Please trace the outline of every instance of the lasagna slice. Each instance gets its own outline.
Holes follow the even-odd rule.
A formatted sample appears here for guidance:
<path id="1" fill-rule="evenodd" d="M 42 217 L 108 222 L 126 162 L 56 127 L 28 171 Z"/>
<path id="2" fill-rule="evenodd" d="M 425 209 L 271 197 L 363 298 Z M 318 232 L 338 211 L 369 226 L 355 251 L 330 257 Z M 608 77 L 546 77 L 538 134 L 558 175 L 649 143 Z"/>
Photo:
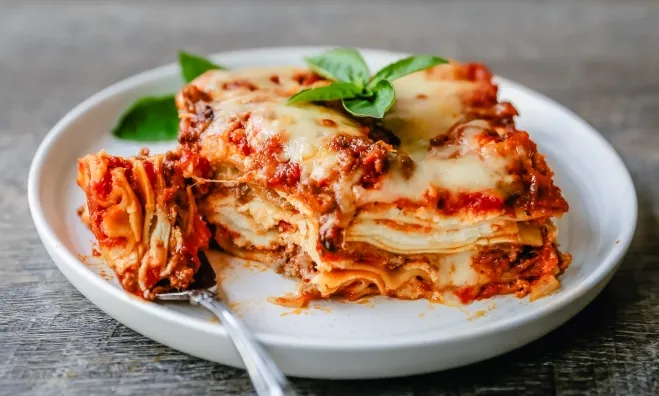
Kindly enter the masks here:
<path id="1" fill-rule="evenodd" d="M 454 298 L 464 303 L 497 294 L 514 293 L 539 297 L 558 287 L 557 277 L 569 264 L 571 258 L 558 252 L 551 218 L 563 215 L 569 207 L 552 180 L 552 173 L 526 132 L 516 130 L 513 119 L 517 114 L 512 104 L 497 102 L 497 90 L 486 67 L 475 64 L 448 64 L 413 74 L 395 81 L 397 102 L 382 122 L 352 118 L 335 105 L 286 105 L 290 90 L 283 93 L 262 81 L 284 81 L 280 75 L 273 79 L 271 70 L 250 69 L 249 76 L 242 72 L 210 71 L 183 89 L 176 98 L 182 120 L 203 120 L 191 125 L 181 124 L 180 144 L 209 160 L 214 180 L 222 180 L 198 203 L 200 212 L 213 229 L 215 239 L 223 249 L 236 256 L 271 263 L 279 271 L 302 280 L 299 294 L 275 300 L 284 305 L 305 305 L 310 299 L 342 296 L 353 300 L 373 293 L 407 299 L 426 298 L 441 301 Z M 312 84 L 326 83 L 312 78 Z"/>
<path id="2" fill-rule="evenodd" d="M 79 160 L 77 182 L 86 194 L 87 202 L 81 209 L 81 217 L 96 237 L 101 255 L 116 274 L 119 281 L 125 290 L 145 298 L 151 298 L 153 292 L 188 288 L 200 264 L 199 253 L 201 249 L 207 248 L 211 234 L 197 209 L 195 200 L 204 194 L 203 186 L 191 186 L 185 179 L 207 176 L 209 168 L 208 163 L 193 153 L 182 149 L 162 155 L 149 156 L 145 154 L 131 158 L 122 158 L 109 155 L 103 151 L 97 154 L 87 155 Z"/>
<path id="3" fill-rule="evenodd" d="M 312 299 L 338 296 L 352 300 L 373 294 L 405 299 L 469 302 L 499 294 L 540 297 L 559 287 L 558 277 L 570 263 L 570 255 L 559 253 L 552 219 L 568 211 L 568 205 L 552 181 L 553 174 L 527 133 L 514 128 L 515 109 L 510 103 L 500 102 L 489 71 L 481 65 L 453 63 L 418 72 L 395 81 L 396 103 L 383 120 L 355 118 L 344 112 L 339 103 L 286 105 L 289 97 L 301 89 L 329 83 L 305 68 L 252 68 L 233 71 L 211 70 L 183 88 L 175 98 L 180 115 L 179 149 L 164 155 L 122 159 L 101 153 L 80 159 L 78 182 L 87 195 L 86 216 L 103 254 L 126 289 L 150 299 L 155 289 L 187 289 L 199 264 L 199 254 L 213 238 L 222 249 L 235 256 L 271 264 L 276 271 L 301 280 L 298 293 L 272 299 L 278 304 L 302 307 Z"/>

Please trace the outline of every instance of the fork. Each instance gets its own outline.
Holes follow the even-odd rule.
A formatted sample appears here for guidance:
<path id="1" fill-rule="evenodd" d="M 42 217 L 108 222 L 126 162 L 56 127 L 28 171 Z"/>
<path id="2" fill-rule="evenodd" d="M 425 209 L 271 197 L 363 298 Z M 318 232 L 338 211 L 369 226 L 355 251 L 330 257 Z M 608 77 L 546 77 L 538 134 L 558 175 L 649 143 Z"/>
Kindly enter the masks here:
<path id="1" fill-rule="evenodd" d="M 155 294 L 156 299 L 164 301 L 188 301 L 192 306 L 201 305 L 215 315 L 221 321 L 239 353 L 258 396 L 292 396 L 296 394 L 284 375 L 269 355 L 256 340 L 248 329 L 217 296 L 217 286 L 204 289 L 196 289 L 177 292 Z"/>

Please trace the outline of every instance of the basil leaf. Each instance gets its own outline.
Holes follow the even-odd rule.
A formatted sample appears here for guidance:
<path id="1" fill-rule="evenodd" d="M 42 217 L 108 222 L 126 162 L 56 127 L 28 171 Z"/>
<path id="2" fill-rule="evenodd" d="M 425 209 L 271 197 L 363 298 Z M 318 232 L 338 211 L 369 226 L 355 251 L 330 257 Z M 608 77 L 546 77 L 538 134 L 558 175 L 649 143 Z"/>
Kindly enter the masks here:
<path id="1" fill-rule="evenodd" d="M 287 103 L 290 104 L 302 102 L 319 101 L 327 101 L 348 98 L 353 98 L 362 91 L 361 89 L 355 85 L 351 83 L 333 82 L 326 86 L 305 89 L 290 97 Z"/>
<path id="2" fill-rule="evenodd" d="M 178 112 L 173 95 L 159 97 L 145 97 L 138 100 L 127 110 L 122 115 L 118 123 L 112 131 L 113 135 L 123 139 L 138 141 L 160 141 L 176 139 L 179 125 Z"/>
<path id="3" fill-rule="evenodd" d="M 370 76 L 369 70 L 364 60 L 357 50 L 349 48 L 339 48 L 330 50 L 318 55 L 304 58 L 308 65 L 313 71 L 325 78 L 336 81 L 343 82 L 351 82 L 362 88 L 366 85 Z"/>
<path id="4" fill-rule="evenodd" d="M 355 116 L 362 117 L 383 118 L 384 114 L 391 108 L 395 100 L 395 92 L 393 87 L 389 81 L 385 80 L 381 80 L 373 88 L 374 96 L 370 99 L 354 98 L 356 99 L 347 99 L 343 100 L 343 106 L 348 112 Z"/>
<path id="5" fill-rule="evenodd" d="M 179 51 L 179 64 L 181 69 L 181 73 L 185 81 L 188 83 L 190 82 L 200 75 L 209 70 L 216 69 L 224 69 L 224 67 L 217 65 L 202 57 L 181 51 Z"/>
<path id="6" fill-rule="evenodd" d="M 420 55 L 418 56 L 411 56 L 400 60 L 385 67 L 377 72 L 375 76 L 371 80 L 368 85 L 369 87 L 373 87 L 383 80 L 393 81 L 404 76 L 439 64 L 448 63 L 445 59 L 430 55 Z"/>
<path id="7" fill-rule="evenodd" d="M 369 99 L 373 97 L 374 95 L 372 88 L 364 88 L 357 96 L 358 98 Z"/>

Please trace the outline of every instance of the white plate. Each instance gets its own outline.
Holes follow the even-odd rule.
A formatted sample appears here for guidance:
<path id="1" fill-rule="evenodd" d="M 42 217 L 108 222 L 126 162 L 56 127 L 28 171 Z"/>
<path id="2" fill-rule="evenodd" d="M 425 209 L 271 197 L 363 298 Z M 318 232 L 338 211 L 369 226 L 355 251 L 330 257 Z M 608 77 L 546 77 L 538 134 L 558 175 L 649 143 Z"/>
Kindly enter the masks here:
<path id="1" fill-rule="evenodd" d="M 637 205 L 633 183 L 621 159 L 603 138 L 575 114 L 543 96 L 515 83 L 499 78 L 501 98 L 511 100 L 520 112 L 518 127 L 528 130 L 556 173 L 556 179 L 570 205 L 570 213 L 559 222 L 561 249 L 573 254 L 573 263 L 562 277 L 561 291 L 533 303 L 510 296 L 496 298 L 461 308 L 430 304 L 426 301 L 399 301 L 373 297 L 368 304 L 321 302 L 306 311 L 298 311 L 269 304 L 265 298 L 294 289 L 294 282 L 276 274 L 234 261 L 236 270 L 227 276 L 225 287 L 234 307 L 270 351 L 283 370 L 289 375 L 320 378 L 367 378 L 409 375 L 440 370 L 476 362 L 511 350 L 540 337 L 563 323 L 587 305 L 601 290 L 611 278 L 630 243 L 636 223 Z M 104 147 L 112 154 L 133 155 L 143 145 L 114 139 L 109 131 L 122 111 L 140 96 L 175 92 L 181 85 L 178 67 L 172 64 L 143 73 L 118 83 L 89 98 L 66 115 L 47 135 L 36 154 L 30 171 L 28 191 L 30 208 L 38 232 L 50 255 L 62 272 L 78 290 L 101 309 L 127 326 L 165 345 L 205 359 L 240 367 L 241 362 L 223 327 L 199 308 L 182 305 L 149 303 L 125 293 L 106 274 L 111 271 L 79 261 L 80 255 L 91 255 L 92 235 L 79 221 L 75 211 L 83 202 L 83 196 L 75 184 L 76 158 Z M 254 65 L 301 64 L 302 57 L 320 52 L 324 48 L 271 48 L 217 54 L 213 59 L 232 68 Z M 381 51 L 362 50 L 373 71 L 404 55 Z M 148 145 L 155 152 L 165 151 L 173 143 Z"/>

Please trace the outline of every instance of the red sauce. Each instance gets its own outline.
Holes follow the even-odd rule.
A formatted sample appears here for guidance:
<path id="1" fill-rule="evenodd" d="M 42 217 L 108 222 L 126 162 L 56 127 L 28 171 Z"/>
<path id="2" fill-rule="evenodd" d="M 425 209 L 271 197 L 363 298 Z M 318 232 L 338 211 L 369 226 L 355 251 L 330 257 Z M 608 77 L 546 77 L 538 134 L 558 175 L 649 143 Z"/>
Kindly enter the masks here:
<path id="1" fill-rule="evenodd" d="M 131 293 L 135 294 L 139 297 L 141 297 L 139 287 L 138 289 L 138 284 L 136 279 L 135 272 L 132 268 L 128 268 L 121 274 L 117 273 L 117 276 L 123 288 Z"/>
<path id="2" fill-rule="evenodd" d="M 127 169 L 125 170 L 132 170 L 132 166 L 131 162 L 125 159 L 118 157 L 112 156 L 108 156 L 104 158 L 106 158 L 108 171 L 109 170 L 113 170 L 111 169 L 122 167 Z"/>
<path id="3" fill-rule="evenodd" d="M 519 182 L 518 189 L 509 200 L 508 205 L 512 209 L 524 209 L 527 213 L 539 216 L 566 212 L 569 207 L 562 195 L 560 190 L 552 181 L 553 173 L 547 165 L 544 156 L 537 153 L 536 145 L 530 139 L 527 133 L 522 131 L 514 131 L 500 146 L 499 150 L 504 156 L 508 153 L 526 153 L 518 161 L 512 162 L 508 169 L 509 174 L 516 176 Z"/>
<path id="4" fill-rule="evenodd" d="M 301 168 L 299 164 L 288 161 L 290 162 L 282 163 L 278 164 L 273 175 L 267 180 L 269 186 L 275 187 L 276 186 L 284 186 L 291 187 L 297 183 L 300 179 L 301 175 Z"/>
<path id="5" fill-rule="evenodd" d="M 479 293 L 479 288 L 470 286 L 460 288 L 453 291 L 453 292 L 460 300 L 463 304 L 467 304 L 475 300 Z"/>
<path id="6" fill-rule="evenodd" d="M 416 277 L 418 282 L 414 285 L 421 291 L 426 292 L 431 292 L 435 290 L 434 285 L 424 280 L 420 277 Z"/>
<path id="7" fill-rule="evenodd" d="M 128 161 L 118 157 L 107 156 L 109 157 L 105 157 L 106 161 L 106 171 L 98 182 L 90 182 L 89 189 L 92 194 L 99 196 L 99 198 L 106 198 L 112 190 L 112 176 L 111 171 L 116 168 L 124 168 L 126 177 L 130 182 L 132 177 L 132 164 Z"/>
<path id="8" fill-rule="evenodd" d="M 329 146 L 331 150 L 339 152 L 344 151 L 348 151 L 357 155 L 358 155 L 367 150 L 372 143 L 366 139 L 361 137 L 353 136 L 341 135 L 337 135 L 329 142 Z M 365 130 L 369 129 L 366 126 Z"/>
<path id="9" fill-rule="evenodd" d="M 251 149 L 246 138 L 245 130 L 242 128 L 238 128 L 229 132 L 229 140 L 238 147 L 242 154 L 246 156 L 250 155 Z"/>
<path id="10" fill-rule="evenodd" d="M 367 187 L 371 187 L 388 168 L 389 164 L 388 158 L 389 150 L 386 144 L 380 141 L 373 143 L 368 139 L 354 136 L 338 135 L 332 139 L 328 147 L 339 154 L 340 163 L 346 173 L 360 168 L 363 171 L 361 183 Z"/>
<path id="11" fill-rule="evenodd" d="M 110 248 L 114 247 L 125 246 L 128 240 L 124 237 L 107 237 L 107 235 L 103 241 L 103 245 L 106 247 Z M 100 240 L 99 243 L 101 243 Z"/>
<path id="12" fill-rule="evenodd" d="M 280 232 L 289 232 L 293 231 L 295 227 L 294 227 L 289 223 L 285 221 L 281 220 L 280 222 L 279 220 L 278 227 Z"/>
<path id="13" fill-rule="evenodd" d="M 92 229 L 97 236 L 100 242 L 107 237 L 104 233 L 101 225 L 102 223 L 104 211 L 99 208 L 97 203 L 90 199 L 88 202 L 89 208 L 89 212 Z"/>
<path id="14" fill-rule="evenodd" d="M 176 105 L 180 112 L 179 133 L 178 139 L 181 144 L 192 143 L 198 141 L 200 134 L 208 127 L 214 116 L 213 110 L 209 105 L 213 98 L 194 84 L 187 84 L 176 97 Z"/>
<path id="15" fill-rule="evenodd" d="M 360 158 L 362 164 L 363 172 L 364 172 L 361 179 L 361 183 L 365 186 L 370 186 L 375 184 L 379 178 L 388 168 L 388 152 L 383 146 L 376 144 L 369 147 L 369 148 Z"/>
<path id="16" fill-rule="evenodd" d="M 90 182 L 89 189 L 91 193 L 99 198 L 104 198 L 108 196 L 112 190 L 112 176 L 109 170 L 101 177 L 100 181 Z"/>
<path id="17" fill-rule="evenodd" d="M 501 295 L 513 293 L 518 290 L 513 285 L 504 283 L 492 283 L 484 286 L 481 290 L 477 297 L 479 299 L 485 299 L 490 298 L 496 295 Z"/>
<path id="18" fill-rule="evenodd" d="M 280 135 L 274 135 L 268 139 L 263 145 L 258 152 L 262 153 L 270 158 L 274 157 L 278 154 L 283 151 L 283 145 L 280 139 Z"/>
<path id="19" fill-rule="evenodd" d="M 445 214 L 448 215 L 452 215 L 465 210 L 470 212 L 479 214 L 487 212 L 499 210 L 503 208 L 504 202 L 499 196 L 493 195 L 488 195 L 478 192 L 474 192 L 468 193 L 462 192 L 452 195 L 446 192 L 446 193 L 440 195 L 437 204 L 437 208 Z"/>
<path id="20" fill-rule="evenodd" d="M 491 82 L 492 74 L 484 65 L 476 63 L 464 64 L 457 72 L 456 78 L 473 82 L 477 84 L 471 89 L 466 91 L 461 98 L 467 109 L 466 116 L 472 119 L 487 119 L 491 126 L 497 128 L 497 136 L 493 133 L 479 135 L 479 144 L 495 143 L 501 155 L 507 158 L 515 157 L 520 159 L 511 163 L 507 172 L 517 177 L 517 183 L 512 186 L 505 203 L 508 213 L 513 215 L 520 209 L 535 216 L 548 216 L 567 211 L 568 207 L 559 190 L 552 182 L 552 172 L 547 166 L 543 156 L 537 153 L 536 145 L 531 141 L 526 132 L 516 130 L 513 123 L 513 118 L 518 114 L 513 105 L 507 102 L 497 103 L 497 86 Z M 450 143 L 446 137 L 439 136 L 431 142 L 431 146 L 440 146 Z M 496 202 L 492 201 L 490 206 L 497 206 Z"/>
<path id="21" fill-rule="evenodd" d="M 177 106 L 185 108 L 191 113 L 195 113 L 195 107 L 196 102 L 209 102 L 213 99 L 208 93 L 204 91 L 194 84 L 187 84 L 181 91 L 177 100 Z"/>
<path id="22" fill-rule="evenodd" d="M 496 131 L 490 129 L 486 129 L 476 136 L 476 139 L 481 147 L 489 143 L 498 143 L 504 140 Z"/>
<path id="23" fill-rule="evenodd" d="M 468 91 L 465 95 L 464 100 L 469 106 L 474 107 L 494 107 L 497 103 L 497 94 L 498 90 L 495 85 L 489 85 L 479 89 Z"/>
<path id="24" fill-rule="evenodd" d="M 163 193 L 162 197 L 164 202 L 168 202 L 175 197 L 178 191 L 179 191 L 179 187 L 177 186 L 173 186 L 175 187 L 170 187 L 163 189 Z"/>
<path id="25" fill-rule="evenodd" d="M 472 258 L 472 267 L 475 271 L 489 280 L 471 300 L 489 298 L 495 295 L 514 293 L 521 297 L 527 294 L 538 280 L 543 279 L 547 276 L 556 276 L 568 267 L 572 258 L 568 255 L 560 255 L 555 245 L 544 235 L 544 246 L 535 247 L 515 245 L 495 245 L 485 248 Z M 463 295 L 463 302 L 469 302 L 468 295 Z"/>
<path id="26" fill-rule="evenodd" d="M 209 175 L 211 168 L 210 162 L 206 158 L 191 150 L 184 148 L 180 159 L 180 168 L 186 171 L 190 174 L 197 175 Z"/>
<path id="27" fill-rule="evenodd" d="M 283 162 L 282 158 L 283 144 L 279 135 L 272 136 L 259 146 L 252 147 L 248 144 L 244 129 L 238 126 L 237 128 L 229 132 L 227 136 L 227 141 L 236 145 L 246 157 L 248 154 L 251 160 L 246 163 L 249 167 L 245 169 L 245 173 L 251 173 L 259 175 L 268 187 L 273 187 L 292 188 L 296 187 L 301 177 L 302 170 L 300 164 L 290 161 Z"/>
<path id="28" fill-rule="evenodd" d="M 157 177 L 156 173 L 155 168 L 152 162 L 148 161 L 142 161 L 144 168 L 148 178 L 151 185 L 154 186 L 156 185 Z"/>
<path id="29" fill-rule="evenodd" d="M 208 245 L 211 237 L 211 233 L 202 217 L 198 213 L 192 217 L 193 224 L 192 227 L 192 232 L 186 234 L 183 238 L 183 242 L 182 253 L 187 260 L 195 265 L 195 269 L 199 267 L 200 263 L 198 254 L 199 250 L 208 248 Z"/>
<path id="30" fill-rule="evenodd" d="M 131 184 L 132 189 L 137 191 L 132 175 L 132 164 L 128 161 L 118 157 L 108 156 L 104 157 L 106 170 L 99 180 L 90 182 L 87 188 L 87 202 L 92 230 L 97 237 L 98 241 L 102 246 L 109 247 L 125 245 L 126 239 L 122 237 L 118 238 L 110 238 L 104 233 L 102 225 L 105 209 L 98 203 L 105 200 L 111 192 L 113 188 L 113 180 L 111 170 L 118 168 L 123 168 L 125 176 Z"/>
<path id="31" fill-rule="evenodd" d="M 492 74 L 486 65 L 478 63 L 469 63 L 462 66 L 465 74 L 465 79 L 469 81 L 484 81 L 489 82 L 492 78 Z"/>
<path id="32" fill-rule="evenodd" d="M 150 289 L 152 287 L 160 280 L 160 275 L 159 268 L 157 267 L 151 267 L 147 269 L 145 277 L 145 286 Z"/>

